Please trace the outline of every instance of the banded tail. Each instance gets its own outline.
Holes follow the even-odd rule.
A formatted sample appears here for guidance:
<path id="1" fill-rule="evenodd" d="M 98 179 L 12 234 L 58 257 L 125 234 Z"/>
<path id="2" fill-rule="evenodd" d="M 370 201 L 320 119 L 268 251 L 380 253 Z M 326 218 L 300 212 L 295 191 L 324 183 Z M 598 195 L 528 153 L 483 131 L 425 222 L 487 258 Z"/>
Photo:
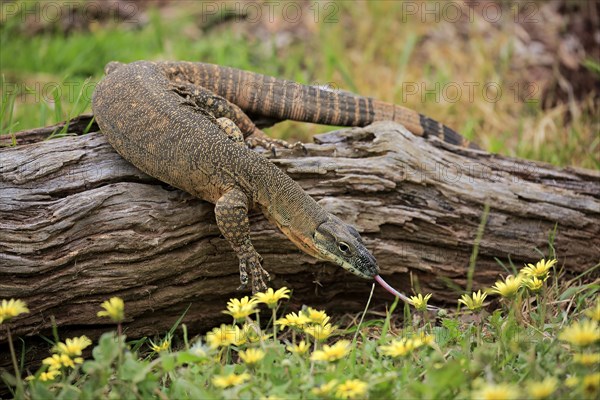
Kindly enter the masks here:
<path id="1" fill-rule="evenodd" d="M 158 64 L 174 79 L 185 77 L 190 82 L 204 87 L 225 98 L 238 106 L 246 113 L 269 118 L 275 122 L 287 119 L 320 124 L 343 126 L 366 126 L 376 121 L 391 120 L 402 124 L 412 133 L 418 136 L 434 136 L 450 144 L 464 147 L 479 148 L 457 132 L 439 122 L 405 107 L 354 94 L 349 92 L 316 86 L 310 86 L 238 69 L 211 64 L 188 62 L 162 62 Z"/>

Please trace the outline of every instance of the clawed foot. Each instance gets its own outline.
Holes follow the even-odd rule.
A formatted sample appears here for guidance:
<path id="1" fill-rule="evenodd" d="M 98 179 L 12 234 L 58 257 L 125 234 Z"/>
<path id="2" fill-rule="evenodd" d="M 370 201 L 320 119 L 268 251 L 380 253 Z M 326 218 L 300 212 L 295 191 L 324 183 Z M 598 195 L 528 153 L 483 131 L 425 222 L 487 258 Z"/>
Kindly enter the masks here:
<path id="1" fill-rule="evenodd" d="M 248 280 L 248 274 L 250 274 L 252 281 L 252 292 L 253 294 L 266 291 L 267 287 L 267 282 L 270 281 L 270 274 L 261 266 L 262 258 L 253 248 L 243 255 L 239 257 L 240 261 L 239 265 L 240 273 L 240 280 L 241 284 L 238 288 L 239 291 L 247 288 Z"/>

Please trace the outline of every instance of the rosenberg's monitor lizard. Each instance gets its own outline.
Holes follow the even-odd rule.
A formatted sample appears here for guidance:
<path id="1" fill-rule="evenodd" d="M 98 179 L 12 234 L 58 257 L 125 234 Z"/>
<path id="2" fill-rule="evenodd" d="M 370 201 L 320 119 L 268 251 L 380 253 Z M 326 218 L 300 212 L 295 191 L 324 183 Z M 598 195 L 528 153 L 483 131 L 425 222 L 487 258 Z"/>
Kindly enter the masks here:
<path id="1" fill-rule="evenodd" d="M 222 66 L 189 62 L 154 62 L 140 61 L 129 64 L 109 63 L 105 70 L 107 74 L 97 85 L 92 101 L 93 112 L 101 130 L 118 153 L 145 173 L 214 204 L 217 225 L 239 258 L 241 287 L 245 287 L 251 274 L 253 292 L 265 290 L 269 275 L 261 266 L 262 259 L 252 245 L 249 233 L 248 210 L 256 206 L 294 243 L 303 251 L 319 259 L 330 261 L 363 278 L 373 278 L 406 301 L 405 296 L 394 291 L 381 280 L 376 260 L 366 248 L 357 230 L 325 210 L 294 181 L 268 160 L 244 145 L 244 137 L 262 144 L 268 142 L 268 137 L 256 127 L 247 114 L 278 120 L 286 119 L 341 126 L 365 126 L 375 121 L 388 120 L 399 122 L 415 135 L 437 136 L 447 142 L 462 146 L 470 146 L 463 137 L 440 123 L 407 108 L 341 91 L 334 91 Z"/>

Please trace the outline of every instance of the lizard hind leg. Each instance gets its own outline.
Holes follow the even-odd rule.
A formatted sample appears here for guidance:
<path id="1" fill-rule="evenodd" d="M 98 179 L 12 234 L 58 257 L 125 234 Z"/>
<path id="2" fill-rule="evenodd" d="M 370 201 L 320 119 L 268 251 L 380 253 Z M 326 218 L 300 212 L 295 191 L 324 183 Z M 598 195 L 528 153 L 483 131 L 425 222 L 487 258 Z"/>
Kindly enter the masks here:
<path id="1" fill-rule="evenodd" d="M 241 285 L 238 289 L 243 289 L 247 286 L 248 280 L 248 274 L 250 274 L 252 281 L 252 294 L 267 290 L 267 283 L 270 279 L 268 272 L 261 267 L 262 257 L 257 253 L 252 244 L 250 239 L 248 215 L 248 198 L 240 189 L 233 189 L 224 193 L 217 201 L 215 205 L 215 213 L 217 224 L 222 234 L 229 242 L 239 259 L 240 279 Z"/>
<path id="2" fill-rule="evenodd" d="M 275 157 L 276 155 L 276 149 L 279 147 L 296 150 L 301 149 L 306 155 L 307 151 L 303 143 L 299 142 L 296 142 L 292 144 L 282 139 L 272 138 L 262 131 L 257 128 L 255 132 L 250 136 L 246 139 L 246 143 L 247 147 L 252 148 L 259 146 L 271 151 Z"/>
<path id="3" fill-rule="evenodd" d="M 203 87 L 194 85 L 186 82 L 171 82 L 171 89 L 176 93 L 188 101 L 188 104 L 193 105 L 206 112 L 216 119 L 224 118 L 233 122 L 245 138 L 260 130 L 256 127 L 250 118 L 235 104 Z"/>
<path id="4" fill-rule="evenodd" d="M 219 126 L 232 141 L 243 146 L 245 145 L 244 136 L 242 132 L 233 121 L 226 117 L 217 118 L 216 122 Z"/>
<path id="5" fill-rule="evenodd" d="M 237 142 L 237 131 L 241 132 L 248 148 L 253 148 L 260 146 L 270 151 L 276 156 L 276 148 L 300 149 L 306 154 L 306 149 L 302 143 L 298 142 L 291 144 L 283 140 L 270 137 L 256 126 L 244 111 L 235 104 L 203 87 L 194 85 L 188 82 L 176 81 L 171 83 L 171 89 L 186 100 L 188 104 L 208 112 L 211 116 L 215 118 L 217 123 L 225 132 L 232 139 Z M 225 120 L 231 121 L 236 128 L 230 127 L 230 123 Z M 233 130 L 237 130 L 233 136 L 229 132 Z"/>

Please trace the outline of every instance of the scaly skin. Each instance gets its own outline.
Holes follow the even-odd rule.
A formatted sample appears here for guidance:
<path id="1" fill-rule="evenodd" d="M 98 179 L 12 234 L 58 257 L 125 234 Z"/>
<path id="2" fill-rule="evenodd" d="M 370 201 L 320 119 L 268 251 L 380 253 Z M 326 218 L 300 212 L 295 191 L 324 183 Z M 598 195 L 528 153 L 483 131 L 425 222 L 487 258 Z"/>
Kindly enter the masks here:
<path id="1" fill-rule="evenodd" d="M 402 123 L 416 135 L 434 135 L 455 144 L 469 145 L 460 135 L 438 123 L 409 109 L 344 92 L 334 92 L 235 69 L 208 64 L 185 62 L 170 62 L 160 63 L 141 61 L 130 64 L 111 63 L 106 67 L 107 75 L 98 85 L 93 97 L 92 105 L 96 120 L 111 144 L 123 157 L 148 174 L 214 204 L 217 223 L 222 233 L 232 246 L 240 261 L 240 278 L 243 288 L 251 275 L 253 292 L 265 290 L 269 275 L 261 266 L 261 258 L 252 245 L 249 234 L 248 210 L 257 206 L 300 249 L 317 258 L 330 261 L 361 277 L 372 278 L 378 274 L 377 263 L 354 228 L 323 209 L 295 182 L 268 160 L 243 146 L 243 138 L 254 137 L 264 142 L 266 137 L 246 114 L 259 115 L 277 120 L 288 119 L 335 125 L 363 126 L 377 120 L 392 120 Z"/>

